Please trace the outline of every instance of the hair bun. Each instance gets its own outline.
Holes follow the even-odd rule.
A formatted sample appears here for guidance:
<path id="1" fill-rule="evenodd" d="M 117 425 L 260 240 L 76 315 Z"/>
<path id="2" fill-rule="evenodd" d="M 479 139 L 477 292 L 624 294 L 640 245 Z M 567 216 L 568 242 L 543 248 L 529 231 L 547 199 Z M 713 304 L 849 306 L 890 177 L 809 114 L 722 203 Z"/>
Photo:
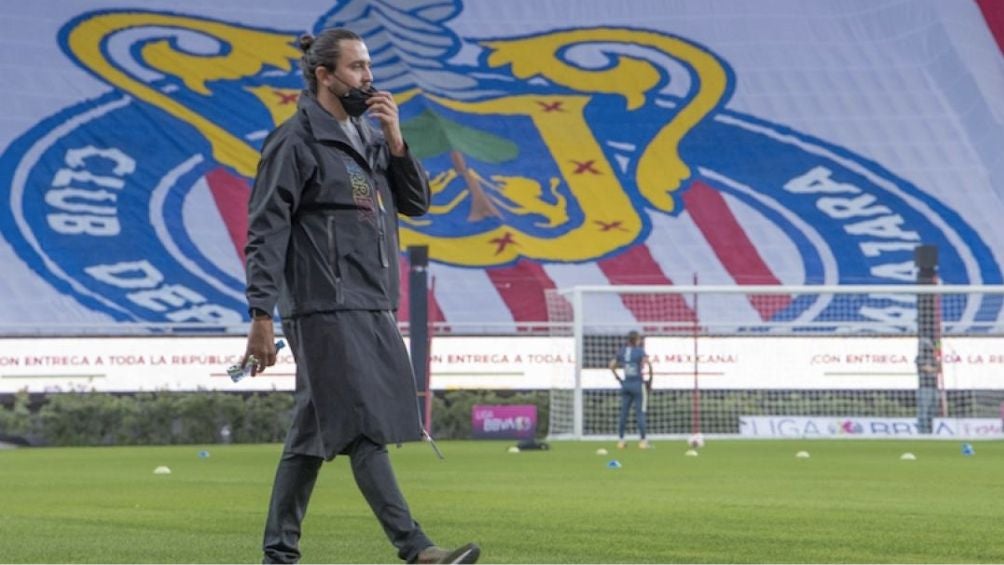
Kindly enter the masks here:
<path id="1" fill-rule="evenodd" d="M 313 35 L 308 34 L 304 34 L 299 37 L 298 43 L 300 50 L 305 53 L 309 51 L 310 47 L 314 44 L 315 39 Z"/>

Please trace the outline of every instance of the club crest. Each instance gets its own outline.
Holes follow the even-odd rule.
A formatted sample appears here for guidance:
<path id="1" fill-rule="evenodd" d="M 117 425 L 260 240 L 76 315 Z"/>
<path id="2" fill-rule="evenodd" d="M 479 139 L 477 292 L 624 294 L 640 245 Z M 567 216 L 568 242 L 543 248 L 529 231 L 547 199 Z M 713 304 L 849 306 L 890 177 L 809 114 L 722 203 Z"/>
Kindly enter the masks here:
<path id="1" fill-rule="evenodd" d="M 447 8 L 389 12 L 376 19 L 349 0 L 319 17 L 315 31 L 339 24 L 361 29 L 373 56 L 377 87 L 393 91 L 411 152 L 421 158 L 430 174 L 433 207 L 425 217 L 401 219 L 401 245 L 428 244 L 432 261 L 472 269 L 491 269 L 528 261 L 544 264 L 582 264 L 615 257 L 651 240 L 654 222 L 672 221 L 685 210 L 710 217 L 726 201 L 745 211 L 745 221 L 783 234 L 800 262 L 801 278 L 807 284 L 912 283 L 912 252 L 919 243 L 938 245 L 946 284 L 998 284 L 1002 277 L 989 249 L 964 219 L 924 190 L 844 148 L 727 107 L 738 79 L 734 70 L 708 46 L 662 32 L 622 27 L 558 29 L 521 36 L 461 39 L 449 23 L 464 8 L 459 1 Z M 66 109 L 42 121 L 11 145 L 0 161 L 3 235 L 36 272 L 86 305 L 124 321 L 235 323 L 245 318 L 243 259 L 249 189 L 265 135 L 294 112 L 302 84 L 295 30 L 262 29 L 189 15 L 146 11 L 118 10 L 86 13 L 65 24 L 58 41 L 68 57 L 113 88 L 109 93 Z M 955 315 L 960 320 L 996 319 L 1002 305 L 989 299 L 973 299 Z M 825 307 L 796 299 L 764 317 L 826 317 Z M 736 226 L 726 220 L 716 227 L 720 249 L 738 244 Z M 407 23 L 409 32 L 382 27 L 395 18 Z M 778 281 L 740 279 L 740 284 Z"/>

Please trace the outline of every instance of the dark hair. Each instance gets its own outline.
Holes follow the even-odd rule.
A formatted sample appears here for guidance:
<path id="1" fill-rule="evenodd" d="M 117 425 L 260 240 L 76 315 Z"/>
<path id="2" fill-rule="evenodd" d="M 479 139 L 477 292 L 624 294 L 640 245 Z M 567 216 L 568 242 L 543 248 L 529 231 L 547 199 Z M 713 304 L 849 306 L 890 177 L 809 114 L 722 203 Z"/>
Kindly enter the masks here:
<path id="1" fill-rule="evenodd" d="M 633 344 L 639 342 L 641 337 L 638 331 L 631 330 L 627 335 L 628 342 Z"/>
<path id="2" fill-rule="evenodd" d="M 340 40 L 353 40 L 362 41 L 361 37 L 356 33 L 344 28 L 331 28 L 323 31 L 316 37 L 309 34 L 302 35 L 299 39 L 298 46 L 304 54 L 301 58 L 300 63 L 302 73 L 308 89 L 312 93 L 317 94 L 317 80 L 315 71 L 318 66 L 323 66 L 333 71 L 340 55 Z"/>

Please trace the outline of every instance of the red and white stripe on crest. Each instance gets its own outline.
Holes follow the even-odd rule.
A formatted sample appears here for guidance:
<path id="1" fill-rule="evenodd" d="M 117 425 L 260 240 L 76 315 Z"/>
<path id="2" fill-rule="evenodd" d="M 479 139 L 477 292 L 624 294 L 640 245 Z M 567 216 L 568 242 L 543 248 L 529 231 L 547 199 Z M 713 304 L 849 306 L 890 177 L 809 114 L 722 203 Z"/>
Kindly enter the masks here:
<path id="1" fill-rule="evenodd" d="M 782 230 L 748 205 L 701 182 L 694 182 L 683 195 L 685 209 L 676 216 L 648 212 L 652 227 L 647 241 L 611 258 L 583 264 L 537 264 L 524 260 L 510 267 L 484 269 L 486 276 L 469 276 L 470 270 L 436 266 L 431 270 L 438 277 L 436 295 L 442 305 L 445 319 L 468 323 L 523 324 L 547 320 L 546 290 L 568 288 L 578 285 L 647 284 L 691 285 L 697 273 L 701 285 L 732 284 L 800 284 L 805 280 L 798 250 Z M 694 321 L 692 296 L 624 297 L 609 295 L 590 299 L 586 320 L 621 325 L 661 320 Z M 701 320 L 763 321 L 790 304 L 790 298 L 728 295 L 698 304 Z"/>

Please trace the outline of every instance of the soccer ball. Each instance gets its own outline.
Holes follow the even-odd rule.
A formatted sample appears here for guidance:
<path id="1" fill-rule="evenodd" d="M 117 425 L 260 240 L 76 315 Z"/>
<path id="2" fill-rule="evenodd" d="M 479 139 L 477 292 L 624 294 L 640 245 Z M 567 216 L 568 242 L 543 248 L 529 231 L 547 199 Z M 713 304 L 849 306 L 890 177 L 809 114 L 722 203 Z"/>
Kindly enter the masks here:
<path id="1" fill-rule="evenodd" d="M 703 435 L 699 433 L 691 435 L 688 439 L 687 442 L 690 447 L 695 449 L 702 448 L 705 444 Z"/>

